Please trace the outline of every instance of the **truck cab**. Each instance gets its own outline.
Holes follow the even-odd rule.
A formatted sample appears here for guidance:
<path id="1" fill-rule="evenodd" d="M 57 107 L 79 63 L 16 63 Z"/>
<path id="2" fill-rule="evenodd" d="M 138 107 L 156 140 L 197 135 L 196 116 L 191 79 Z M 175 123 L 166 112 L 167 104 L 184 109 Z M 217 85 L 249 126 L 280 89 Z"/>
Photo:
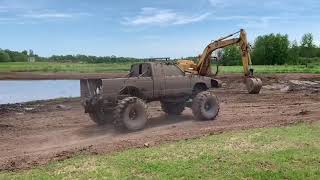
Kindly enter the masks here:
<path id="1" fill-rule="evenodd" d="M 187 101 L 195 97 L 200 93 L 218 85 L 217 81 L 209 77 L 201 76 L 186 72 L 180 69 L 180 67 L 175 64 L 152 62 L 146 62 L 132 65 L 130 71 L 126 77 L 110 79 L 81 80 L 81 95 L 83 104 L 87 113 L 91 114 L 92 118 L 95 122 L 106 122 L 98 118 L 105 115 L 102 115 L 97 116 L 98 113 L 109 114 L 116 109 L 120 109 L 132 101 L 138 102 L 140 109 L 141 109 L 143 102 L 160 101 L 163 109 L 167 114 L 180 114 L 187 105 Z M 117 119 L 122 118 L 117 110 Z M 136 129 L 128 125 L 127 129 Z M 125 123 L 121 120 L 117 120 L 120 122 Z"/>
<path id="2" fill-rule="evenodd" d="M 185 96 L 190 94 L 192 90 L 191 85 L 191 77 L 183 72 L 178 66 L 174 65 L 168 65 L 164 63 L 142 63 L 138 64 L 132 65 L 129 75 L 129 81 L 126 83 L 136 83 L 140 84 L 142 88 L 139 90 L 149 99 L 154 99 L 161 98 L 169 96 Z M 130 82 L 130 79 L 134 79 L 133 82 Z"/>

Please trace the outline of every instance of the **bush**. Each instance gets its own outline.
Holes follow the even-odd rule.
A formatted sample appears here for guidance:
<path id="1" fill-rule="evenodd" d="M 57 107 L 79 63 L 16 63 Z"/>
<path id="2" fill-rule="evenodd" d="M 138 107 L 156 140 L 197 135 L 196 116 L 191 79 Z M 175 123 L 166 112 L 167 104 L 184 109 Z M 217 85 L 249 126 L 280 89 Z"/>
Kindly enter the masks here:
<path id="1" fill-rule="evenodd" d="M 224 48 L 223 53 L 222 65 L 230 66 L 235 65 L 240 65 L 241 63 L 241 51 L 239 47 L 240 46 L 236 46 L 234 45 L 232 46 L 231 46 Z"/>
<path id="2" fill-rule="evenodd" d="M 264 65 L 276 65 L 276 64 L 280 65 L 284 64 L 288 61 L 289 57 L 289 44 L 288 36 L 279 34 L 273 35 L 275 34 L 270 34 L 268 35 L 260 36 L 256 39 L 254 44 L 254 48 L 252 52 L 252 57 L 254 60 L 255 64 Z"/>
<path id="3" fill-rule="evenodd" d="M 0 62 L 10 62 L 11 59 L 10 58 L 9 54 L 4 51 L 0 50 Z"/>

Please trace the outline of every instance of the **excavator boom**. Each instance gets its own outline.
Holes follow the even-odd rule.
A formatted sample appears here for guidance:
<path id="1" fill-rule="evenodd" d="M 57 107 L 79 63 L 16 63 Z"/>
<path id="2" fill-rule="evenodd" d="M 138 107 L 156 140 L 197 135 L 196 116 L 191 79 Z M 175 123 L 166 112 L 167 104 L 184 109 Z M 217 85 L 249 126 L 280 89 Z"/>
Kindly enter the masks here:
<path id="1" fill-rule="evenodd" d="M 235 44 L 239 42 L 239 39 L 227 39 L 229 40 L 221 41 L 215 41 L 209 44 L 205 49 L 199 59 L 199 62 L 196 69 L 199 73 L 199 75 L 205 76 L 209 75 L 208 69 L 210 68 L 210 61 L 212 52 L 218 49 L 226 47 L 230 45 Z"/>
<path id="2" fill-rule="evenodd" d="M 262 86 L 261 80 L 253 76 L 253 70 L 251 67 L 252 64 L 250 54 L 250 48 L 247 40 L 247 36 L 245 31 L 242 29 L 237 32 L 221 38 L 212 42 L 206 47 L 201 55 L 200 55 L 198 63 L 196 65 L 193 61 L 185 60 L 178 61 L 178 65 L 186 72 L 197 74 L 203 76 L 211 76 L 212 73 L 210 65 L 211 57 L 212 52 L 218 49 L 233 45 L 239 45 L 241 50 L 242 62 L 245 79 L 245 83 L 247 87 L 249 93 L 254 94 L 258 94 Z M 239 38 L 230 38 L 239 33 Z"/>

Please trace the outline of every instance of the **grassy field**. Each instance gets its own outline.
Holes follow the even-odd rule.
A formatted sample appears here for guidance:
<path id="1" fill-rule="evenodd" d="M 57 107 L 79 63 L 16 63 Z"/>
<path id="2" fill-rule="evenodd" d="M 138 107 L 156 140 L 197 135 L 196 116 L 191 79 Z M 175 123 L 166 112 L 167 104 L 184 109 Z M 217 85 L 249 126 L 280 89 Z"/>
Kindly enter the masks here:
<path id="1" fill-rule="evenodd" d="M 132 64 L 130 63 L 115 63 L 91 64 L 69 63 L 58 63 L 38 62 L 34 63 L 20 62 L 11 62 L 9 63 L 0 63 L 0 73 L 3 72 L 68 72 L 91 73 L 116 72 L 127 72 Z M 311 64 L 307 67 L 302 65 L 293 65 L 271 66 L 254 66 L 257 73 L 320 73 L 320 64 Z M 220 73 L 242 73 L 242 66 L 220 66 Z"/>
<path id="2" fill-rule="evenodd" d="M 0 179 L 104 179 L 171 179 L 175 178 L 192 179 L 296 179 L 320 179 L 320 122 L 312 124 L 300 124 L 290 127 L 274 128 L 256 129 L 237 132 L 230 132 L 218 135 L 214 135 L 192 140 L 186 140 L 173 143 L 165 144 L 156 147 L 140 149 L 134 149 L 108 155 L 82 155 L 60 162 L 56 162 L 46 166 L 33 169 L 15 172 L 0 172 Z"/>
<path id="3" fill-rule="evenodd" d="M 114 72 L 124 72 L 129 70 L 131 65 L 130 63 L 110 63 L 92 64 L 70 63 L 60 63 L 38 62 L 32 63 L 22 62 L 12 62 L 8 63 L 0 63 L 0 72 L 70 72 L 89 73 L 93 73 Z"/>

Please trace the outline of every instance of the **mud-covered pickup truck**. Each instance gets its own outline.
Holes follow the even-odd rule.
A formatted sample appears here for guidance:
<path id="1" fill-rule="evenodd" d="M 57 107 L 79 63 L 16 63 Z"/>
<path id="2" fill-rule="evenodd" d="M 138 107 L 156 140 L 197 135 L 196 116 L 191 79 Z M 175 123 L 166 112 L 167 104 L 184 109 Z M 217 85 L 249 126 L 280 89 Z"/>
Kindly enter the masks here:
<path id="1" fill-rule="evenodd" d="M 82 79 L 80 83 L 81 87 L 81 96 L 83 105 L 86 113 L 88 113 L 93 121 L 100 125 L 108 123 L 113 123 L 116 127 L 133 131 L 143 129 L 147 122 L 148 116 L 147 103 L 153 101 L 160 101 L 163 111 L 170 115 L 179 115 L 187 107 L 191 108 L 194 115 L 197 120 L 211 120 L 215 118 L 219 111 L 219 104 L 217 98 L 211 92 L 207 91 L 211 88 L 218 87 L 218 81 L 208 77 L 191 74 L 183 72 L 177 65 L 164 63 L 149 62 L 132 65 L 129 74 L 125 78 L 103 79 Z"/>

